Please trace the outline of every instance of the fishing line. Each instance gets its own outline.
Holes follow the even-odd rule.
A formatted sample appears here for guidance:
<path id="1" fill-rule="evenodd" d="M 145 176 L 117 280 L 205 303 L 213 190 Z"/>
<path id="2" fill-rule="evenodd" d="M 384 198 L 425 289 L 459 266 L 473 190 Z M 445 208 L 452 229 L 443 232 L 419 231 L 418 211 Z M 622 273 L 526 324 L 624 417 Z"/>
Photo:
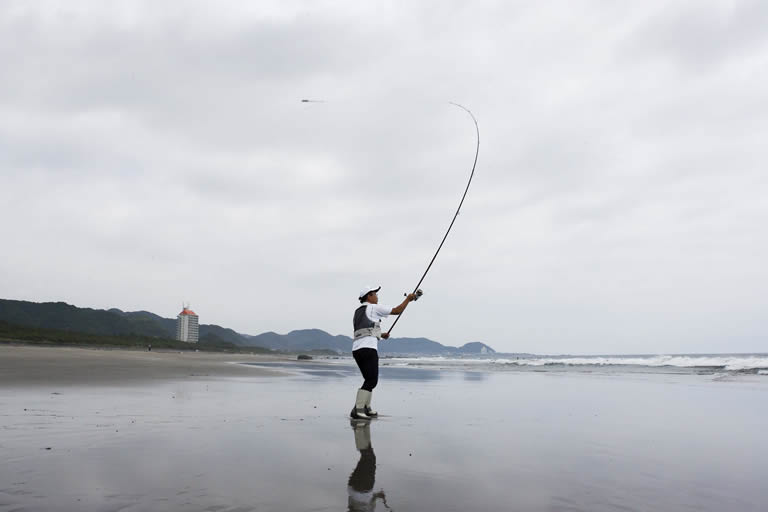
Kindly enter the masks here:
<path id="1" fill-rule="evenodd" d="M 476 130 L 476 151 L 469 179 L 457 209 L 443 238 L 430 262 L 418 283 L 415 287 L 412 293 L 416 294 L 419 290 L 419 287 L 425 278 L 440 251 L 458 216 L 472 181 L 474 175 L 479 154 L 479 150 L 480 140 L 478 123 L 475 117 L 469 109 L 457 103 L 451 102 L 448 103 L 462 109 L 468 113 L 474 123 Z M 387 332 L 388 337 L 403 314 L 397 315 L 397 317 L 392 325 Z"/>
<path id="2" fill-rule="evenodd" d="M 466 197 L 474 175 L 479 154 L 479 147 L 480 143 L 479 128 L 476 118 L 469 109 L 457 103 L 449 102 L 449 104 L 460 108 L 469 114 L 475 126 L 476 132 L 476 151 L 469 179 L 457 209 L 443 238 L 430 262 L 414 289 L 412 293 L 421 295 L 419 288 L 432 266 L 444 244 L 460 212 L 462 206 Z M 302 99 L 301 103 L 326 103 L 326 100 Z M 399 314 L 386 334 L 388 337 L 403 314 Z"/>

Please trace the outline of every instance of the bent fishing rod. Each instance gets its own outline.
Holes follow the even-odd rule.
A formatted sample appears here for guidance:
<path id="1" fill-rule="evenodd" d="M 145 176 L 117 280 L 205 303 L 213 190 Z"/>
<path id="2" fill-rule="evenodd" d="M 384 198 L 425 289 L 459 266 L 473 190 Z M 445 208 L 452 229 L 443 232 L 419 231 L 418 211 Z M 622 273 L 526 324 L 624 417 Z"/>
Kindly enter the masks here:
<path id="1" fill-rule="evenodd" d="M 476 118 L 469 109 L 460 104 L 452 102 L 448 103 L 462 109 L 469 114 L 475 126 L 476 132 L 476 151 L 469 179 L 457 209 L 444 236 L 426 269 L 415 287 L 413 292 L 417 297 L 421 296 L 421 291 L 419 288 L 432 266 L 444 244 L 460 212 L 462 206 L 466 197 L 474 175 L 479 154 L 479 147 L 480 143 L 479 128 Z M 301 103 L 326 103 L 326 100 L 316 99 L 302 99 Z M 392 325 L 386 333 L 388 337 L 401 317 L 402 313 L 397 317 Z"/>
<path id="2" fill-rule="evenodd" d="M 480 140 L 478 123 L 475 117 L 469 109 L 457 103 L 451 102 L 448 103 L 462 109 L 468 113 L 474 123 L 476 130 L 476 151 L 469 179 L 457 209 L 443 238 L 430 262 L 414 289 L 412 293 L 417 295 L 417 298 L 422 295 L 419 288 L 432 266 L 444 244 L 459 214 L 464 201 L 466 197 L 474 175 L 479 154 L 479 150 Z M 402 313 L 397 317 L 392 325 L 386 333 L 388 337 L 401 317 Z"/>

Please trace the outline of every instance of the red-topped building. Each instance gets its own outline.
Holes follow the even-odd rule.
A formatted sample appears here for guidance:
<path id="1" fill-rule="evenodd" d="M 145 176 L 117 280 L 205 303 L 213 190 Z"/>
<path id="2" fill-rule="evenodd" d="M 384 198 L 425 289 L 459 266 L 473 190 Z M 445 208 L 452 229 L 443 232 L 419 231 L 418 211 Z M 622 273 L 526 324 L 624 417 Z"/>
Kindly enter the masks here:
<path id="1" fill-rule="evenodd" d="M 182 341 L 192 343 L 197 343 L 199 339 L 199 327 L 198 316 L 193 310 L 189 309 L 189 305 L 183 305 L 183 309 L 177 317 L 177 330 L 176 339 Z"/>

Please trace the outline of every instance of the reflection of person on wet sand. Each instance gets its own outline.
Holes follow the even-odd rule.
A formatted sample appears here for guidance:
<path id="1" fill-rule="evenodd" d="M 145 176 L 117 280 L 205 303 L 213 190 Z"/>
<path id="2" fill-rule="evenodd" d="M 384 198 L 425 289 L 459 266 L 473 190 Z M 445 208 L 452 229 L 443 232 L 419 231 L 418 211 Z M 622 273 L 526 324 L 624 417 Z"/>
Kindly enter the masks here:
<path id="1" fill-rule="evenodd" d="M 348 512 L 370 512 L 376 509 L 376 500 L 380 498 L 385 508 L 391 510 L 386 502 L 386 497 L 383 490 L 374 493 L 373 488 L 375 483 L 376 457 L 371 444 L 370 433 L 370 425 L 369 421 L 352 420 L 351 424 L 354 432 L 356 449 L 360 452 L 360 458 L 348 481 Z"/>

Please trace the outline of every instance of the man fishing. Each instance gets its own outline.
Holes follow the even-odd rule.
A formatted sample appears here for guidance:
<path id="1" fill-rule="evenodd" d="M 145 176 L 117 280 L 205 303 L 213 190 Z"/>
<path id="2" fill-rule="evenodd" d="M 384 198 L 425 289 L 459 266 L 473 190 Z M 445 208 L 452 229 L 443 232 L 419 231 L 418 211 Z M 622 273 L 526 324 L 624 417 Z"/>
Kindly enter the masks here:
<path id="1" fill-rule="evenodd" d="M 372 410 L 370 406 L 372 392 L 378 381 L 378 354 L 377 350 L 378 340 L 382 338 L 387 339 L 400 317 L 394 322 L 387 333 L 381 334 L 380 323 L 381 319 L 393 314 L 400 315 L 411 301 L 416 300 L 421 294 L 420 286 L 434 263 L 454 224 L 460 212 L 474 176 L 479 154 L 480 142 L 479 126 L 475 117 L 469 109 L 457 103 L 449 102 L 450 104 L 463 110 L 470 116 L 475 126 L 476 144 L 474 159 L 467 184 L 456 211 L 434 255 L 417 285 L 414 293 L 407 295 L 405 301 L 395 308 L 391 309 L 378 305 L 378 298 L 376 294 L 381 288 L 367 287 L 360 292 L 359 299 L 362 305 L 355 312 L 353 321 L 354 329 L 353 356 L 364 378 L 364 385 L 358 390 L 355 405 L 350 414 L 353 419 L 369 419 L 377 415 L 376 411 Z M 302 103 L 316 103 L 325 102 L 324 100 L 301 99 Z"/>
<path id="2" fill-rule="evenodd" d="M 354 339 L 352 350 L 353 356 L 364 378 L 364 383 L 357 393 L 355 404 L 350 414 L 353 419 L 370 419 L 379 415 L 371 407 L 372 392 L 378 381 L 378 364 L 379 360 L 377 348 L 379 339 L 387 339 L 390 334 L 381 332 L 380 321 L 390 315 L 400 315 L 411 301 L 417 300 L 422 293 L 418 289 L 416 293 L 408 294 L 403 302 L 395 308 L 379 305 L 377 292 L 382 288 L 369 286 L 362 289 L 359 295 L 359 300 L 362 305 L 356 309 L 353 317 Z"/>

